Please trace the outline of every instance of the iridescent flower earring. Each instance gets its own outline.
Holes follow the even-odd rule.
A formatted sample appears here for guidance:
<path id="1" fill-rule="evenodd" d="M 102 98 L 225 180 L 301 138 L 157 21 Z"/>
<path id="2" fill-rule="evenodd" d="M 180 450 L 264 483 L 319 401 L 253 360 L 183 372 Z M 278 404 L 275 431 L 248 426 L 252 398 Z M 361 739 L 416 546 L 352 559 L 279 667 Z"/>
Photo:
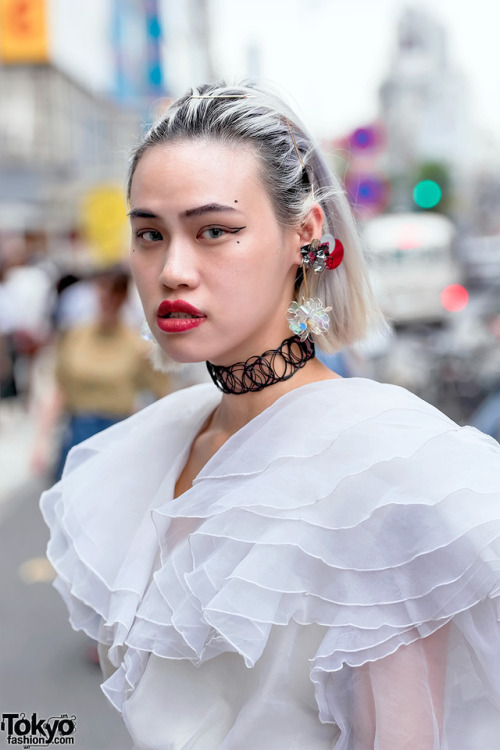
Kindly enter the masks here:
<path id="1" fill-rule="evenodd" d="M 148 355 L 154 370 L 166 373 L 176 373 L 181 371 L 184 366 L 182 363 L 177 363 L 165 354 L 155 339 L 149 326 L 146 320 L 144 320 L 140 329 L 140 335 L 142 339 L 150 344 Z"/>
<path id="2" fill-rule="evenodd" d="M 146 320 L 145 319 L 141 325 L 140 331 L 140 335 L 142 339 L 149 342 L 153 340 L 153 336 L 150 328 Z"/>
<path id="3" fill-rule="evenodd" d="M 311 269 L 316 273 L 337 268 L 343 260 L 344 250 L 342 243 L 329 234 L 325 234 L 320 240 L 315 239 L 309 244 L 301 247 L 303 279 L 305 296 L 301 298 L 300 302 L 294 301 L 287 312 L 287 320 L 291 331 L 303 341 L 307 339 L 312 334 L 319 335 L 327 331 L 330 325 L 330 319 L 327 313 L 333 308 L 329 307 L 325 308 L 320 300 L 316 298 L 309 298 L 306 269 Z"/>

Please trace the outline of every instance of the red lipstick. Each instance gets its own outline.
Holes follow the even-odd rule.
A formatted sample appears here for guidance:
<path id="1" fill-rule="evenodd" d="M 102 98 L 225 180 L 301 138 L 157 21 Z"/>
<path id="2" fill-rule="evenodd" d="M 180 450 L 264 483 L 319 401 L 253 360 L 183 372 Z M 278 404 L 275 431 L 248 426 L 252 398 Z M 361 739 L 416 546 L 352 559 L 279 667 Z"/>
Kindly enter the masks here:
<path id="1" fill-rule="evenodd" d="M 206 320 L 206 315 L 188 303 L 182 300 L 177 300 L 172 302 L 165 300 L 159 305 L 157 313 L 157 325 L 163 331 L 169 333 L 175 333 L 185 331 L 197 327 Z"/>

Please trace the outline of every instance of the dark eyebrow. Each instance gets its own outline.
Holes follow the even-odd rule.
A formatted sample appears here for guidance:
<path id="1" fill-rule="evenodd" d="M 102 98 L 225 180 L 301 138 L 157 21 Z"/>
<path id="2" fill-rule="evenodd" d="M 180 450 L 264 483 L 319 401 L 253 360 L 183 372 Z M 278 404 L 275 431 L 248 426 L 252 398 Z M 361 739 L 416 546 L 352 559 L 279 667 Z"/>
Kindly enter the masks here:
<path id="1" fill-rule="evenodd" d="M 230 206 L 214 203 L 212 203 L 184 211 L 180 217 L 187 218 L 200 216 L 207 213 L 220 212 L 226 212 L 228 211 L 235 212 L 238 210 Z"/>
<path id="2" fill-rule="evenodd" d="M 207 213 L 220 212 L 225 212 L 229 211 L 233 212 L 237 212 L 237 210 L 231 206 L 224 205 L 216 203 L 211 203 L 196 208 L 188 209 L 179 215 L 183 218 L 197 217 Z M 159 219 L 157 215 L 148 210 L 137 208 L 138 209 L 133 209 L 127 214 L 130 218 Z"/>
<path id="3" fill-rule="evenodd" d="M 132 209 L 127 215 L 131 218 L 158 219 L 158 216 L 151 212 L 146 210 L 140 209 Z"/>

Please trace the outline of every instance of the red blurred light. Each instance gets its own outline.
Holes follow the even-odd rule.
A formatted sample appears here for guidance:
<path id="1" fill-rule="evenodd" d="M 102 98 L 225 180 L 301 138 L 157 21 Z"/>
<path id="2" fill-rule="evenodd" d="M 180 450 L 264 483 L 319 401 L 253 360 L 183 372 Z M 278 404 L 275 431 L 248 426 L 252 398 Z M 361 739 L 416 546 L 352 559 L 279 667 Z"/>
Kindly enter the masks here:
<path id="1" fill-rule="evenodd" d="M 456 312 L 465 308 L 468 303 L 469 297 L 467 289 L 461 285 L 453 284 L 444 289 L 441 294 L 441 301 L 444 308 L 451 312 Z"/>

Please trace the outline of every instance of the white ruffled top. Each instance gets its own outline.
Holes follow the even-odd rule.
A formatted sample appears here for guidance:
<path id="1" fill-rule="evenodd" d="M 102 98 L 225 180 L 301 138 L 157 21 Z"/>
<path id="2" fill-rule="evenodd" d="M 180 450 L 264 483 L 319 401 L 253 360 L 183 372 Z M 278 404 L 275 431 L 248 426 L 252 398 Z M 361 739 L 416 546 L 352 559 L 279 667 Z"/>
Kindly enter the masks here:
<path id="1" fill-rule="evenodd" d="M 56 586 L 68 605 L 72 625 L 107 646 L 114 672 L 102 685 L 105 695 L 122 712 L 136 748 L 162 750 L 331 750 L 487 750 L 499 747 L 500 731 L 500 445 L 472 428 L 461 428 L 437 410 L 401 388 L 356 378 L 313 383 L 289 392 L 231 437 L 203 468 L 189 491 L 173 499 L 174 486 L 196 434 L 221 397 L 211 384 L 180 390 L 74 448 L 61 481 L 42 496 L 41 507 L 52 534 L 47 553 L 57 572 Z"/>

